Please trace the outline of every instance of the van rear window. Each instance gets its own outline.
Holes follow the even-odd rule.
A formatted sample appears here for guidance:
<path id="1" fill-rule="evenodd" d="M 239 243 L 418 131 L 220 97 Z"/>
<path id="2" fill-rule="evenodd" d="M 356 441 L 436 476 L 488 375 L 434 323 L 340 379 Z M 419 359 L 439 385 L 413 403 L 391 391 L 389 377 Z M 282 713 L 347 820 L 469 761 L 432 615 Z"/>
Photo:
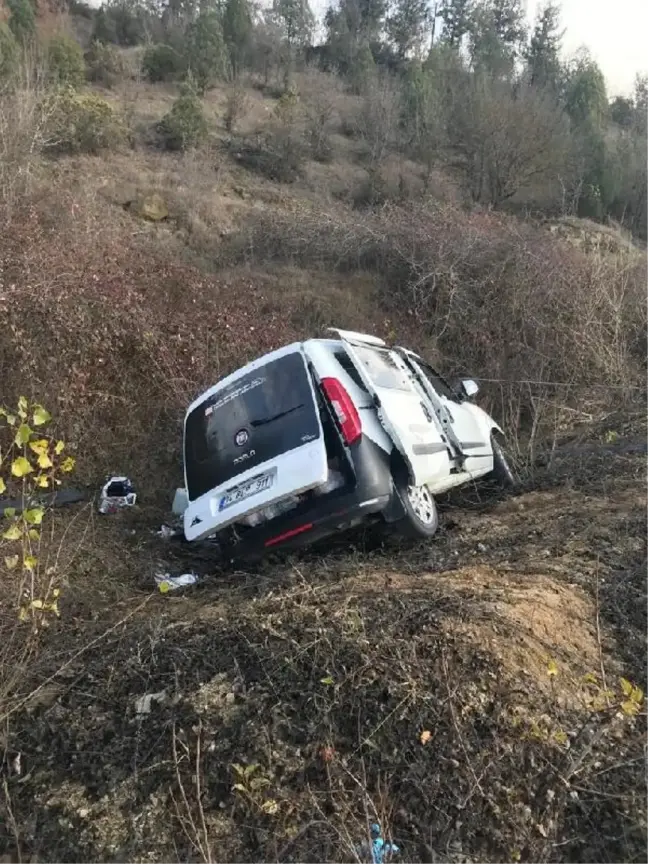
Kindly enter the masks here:
<path id="1" fill-rule="evenodd" d="M 279 358 L 239 378 L 198 405 L 187 418 L 185 428 L 185 464 L 189 499 L 193 500 L 234 478 L 239 474 L 288 451 L 301 446 L 320 437 L 320 427 L 307 368 L 302 353 L 295 352 Z"/>

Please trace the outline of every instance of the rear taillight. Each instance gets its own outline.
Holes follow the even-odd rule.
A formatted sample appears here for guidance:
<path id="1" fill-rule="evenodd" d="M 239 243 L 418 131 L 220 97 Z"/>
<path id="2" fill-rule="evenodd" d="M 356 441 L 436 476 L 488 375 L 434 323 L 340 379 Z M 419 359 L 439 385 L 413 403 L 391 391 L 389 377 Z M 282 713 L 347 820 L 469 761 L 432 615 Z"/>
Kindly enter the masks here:
<path id="1" fill-rule="evenodd" d="M 335 378 L 328 377 L 321 380 L 322 387 L 335 413 L 345 444 L 350 445 L 357 441 L 362 435 L 362 427 L 358 412 L 351 398 L 340 381 Z"/>

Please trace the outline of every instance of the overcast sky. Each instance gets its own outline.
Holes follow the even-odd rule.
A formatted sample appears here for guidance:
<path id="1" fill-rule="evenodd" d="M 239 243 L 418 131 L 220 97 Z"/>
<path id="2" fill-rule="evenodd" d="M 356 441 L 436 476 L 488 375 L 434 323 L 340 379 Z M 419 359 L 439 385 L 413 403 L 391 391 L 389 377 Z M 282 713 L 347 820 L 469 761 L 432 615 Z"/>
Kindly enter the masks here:
<path id="1" fill-rule="evenodd" d="M 601 68 L 606 78 L 609 95 L 625 95 L 631 93 L 636 72 L 648 72 L 648 0 L 562 0 L 562 24 L 565 29 L 564 46 L 566 54 L 574 53 L 581 45 L 586 45 Z M 528 13 L 532 20 L 542 0 L 528 0 Z"/>
<path id="2" fill-rule="evenodd" d="M 561 0 L 562 24 L 565 30 L 563 43 L 565 56 L 569 56 L 582 46 L 587 46 L 605 74 L 609 96 L 631 94 L 636 72 L 648 72 L 648 0 Z M 330 0 L 310 0 L 313 10 L 320 20 L 329 4 Z M 544 0 L 526 0 L 527 13 L 531 23 Z"/>

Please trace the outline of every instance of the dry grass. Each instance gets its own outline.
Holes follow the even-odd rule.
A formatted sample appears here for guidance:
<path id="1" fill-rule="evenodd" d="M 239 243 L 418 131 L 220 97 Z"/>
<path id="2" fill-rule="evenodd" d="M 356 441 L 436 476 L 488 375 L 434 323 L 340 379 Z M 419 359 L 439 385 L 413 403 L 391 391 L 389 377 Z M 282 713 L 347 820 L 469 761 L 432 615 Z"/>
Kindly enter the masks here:
<path id="1" fill-rule="evenodd" d="M 641 632 L 641 618 L 614 621 L 615 602 L 629 596 L 642 579 L 642 546 L 635 504 L 642 461 L 617 459 L 607 468 L 607 498 L 600 495 L 601 470 L 574 475 L 576 489 L 538 492 L 479 511 L 446 510 L 442 533 L 433 546 L 404 547 L 392 539 L 381 546 L 361 535 L 286 562 L 266 563 L 258 571 L 221 572 L 209 558 L 196 566 L 208 577 L 203 587 L 183 597 L 148 598 L 131 590 L 122 599 L 113 589 L 92 621 L 91 570 L 105 574 L 136 516 L 124 513 L 125 522 L 97 521 L 83 572 L 72 571 L 60 626 L 50 629 L 15 690 L 6 748 L 11 760 L 21 751 L 27 777 L 23 781 L 9 770 L 7 785 L 17 840 L 24 856 L 48 852 L 59 858 L 178 860 L 353 860 L 370 823 L 377 818 L 408 860 L 533 860 L 540 861 L 643 860 L 645 840 L 642 752 L 645 717 L 617 718 L 619 674 L 644 684 L 645 669 L 637 651 L 626 657 L 615 642 Z M 160 549 L 150 540 L 129 552 L 131 568 L 140 567 Z M 262 784 L 237 790 L 234 764 L 249 765 Z M 612 696 L 596 708 L 599 689 L 583 676 L 600 675 L 600 657 Z M 135 713 L 135 701 L 145 693 L 166 693 L 144 717 Z M 25 816 L 35 801 L 41 817 L 35 833 Z M 127 571 L 118 566 L 113 578 L 126 589 Z M 595 575 L 606 590 L 597 595 Z M 563 522 L 571 526 L 568 546 Z"/>
<path id="2" fill-rule="evenodd" d="M 616 256 L 588 255 L 555 241 L 545 231 L 493 213 L 466 212 L 452 205 L 427 204 L 391 207 L 363 216 L 339 209 L 301 207 L 273 214 L 257 213 L 248 231 L 246 244 L 236 253 L 252 261 L 285 260 L 330 272 L 374 271 L 382 280 L 384 306 L 407 312 L 454 373 L 467 371 L 484 380 L 492 404 L 510 432 L 563 422 L 564 410 L 589 410 L 593 416 L 607 405 L 642 402 L 642 359 L 646 330 L 644 298 L 645 260 L 634 254 Z"/>
<path id="3" fill-rule="evenodd" d="M 52 515 L 48 548 L 62 586 L 61 619 L 32 639 L 16 621 L 14 585 L 1 583 L 0 790 L 0 855 L 67 860 L 352 860 L 375 818 L 408 860 L 645 860 L 644 717 L 617 719 L 620 674 L 645 687 L 645 459 L 600 448 L 609 433 L 632 442 L 642 437 L 628 417 L 640 374 L 645 332 L 643 261 L 629 256 L 588 255 L 523 222 L 427 201 L 361 215 L 338 203 L 322 210 L 323 190 L 359 177 L 359 142 L 331 137 L 338 157 L 328 164 L 310 162 L 303 180 L 283 188 L 241 169 L 223 151 L 225 90 L 208 95 L 212 147 L 181 157 L 147 150 L 144 133 L 167 111 L 175 90 L 132 82 L 109 97 L 127 104 L 141 135 L 133 152 L 27 164 L 39 182 L 8 195 L 3 212 L 0 359 L 3 399 L 45 398 L 78 458 L 77 479 L 93 493 L 107 472 L 124 471 L 134 478 L 142 501 L 137 511 L 100 519 L 90 506 Z M 443 527 L 435 543 L 412 547 L 367 529 L 289 560 L 233 572 L 203 554 L 162 547 L 153 536 L 181 479 L 180 422 L 188 401 L 216 378 L 267 350 L 331 324 L 369 331 L 442 356 L 446 370 L 482 375 L 487 399 L 512 432 L 540 439 L 547 429 L 559 436 L 531 493 L 493 506 L 478 499 L 444 502 Z M 205 583 L 187 596 L 151 596 L 156 567 L 196 567 Z M 123 206 L 135 195 L 161 192 L 171 211 L 165 224 L 148 225 Z M 559 432 L 579 418 L 588 434 L 600 412 L 609 416 L 586 455 L 560 447 Z M 245 136 L 264 126 L 271 103 L 255 92 L 238 127 Z M 412 165 L 386 156 L 382 163 L 392 187 L 417 176 Z M 602 674 L 614 694 L 599 712 L 583 674 Z M 234 763 L 254 765 L 261 784 L 234 791 Z M 138 697 L 164 691 L 149 716 L 135 714 Z M 358 102 L 336 93 L 333 126 Z M 558 665 L 558 678 L 548 675 L 548 658 Z"/>

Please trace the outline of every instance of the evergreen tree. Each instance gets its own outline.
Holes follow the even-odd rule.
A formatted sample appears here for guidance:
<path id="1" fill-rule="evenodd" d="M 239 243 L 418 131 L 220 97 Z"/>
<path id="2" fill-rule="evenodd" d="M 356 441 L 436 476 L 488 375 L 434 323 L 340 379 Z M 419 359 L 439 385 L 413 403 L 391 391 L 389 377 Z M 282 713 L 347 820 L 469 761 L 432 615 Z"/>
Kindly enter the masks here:
<path id="1" fill-rule="evenodd" d="M 308 0 L 273 0 L 273 14 L 281 23 L 287 43 L 293 48 L 304 48 L 311 40 L 315 24 L 315 19 Z"/>
<path id="2" fill-rule="evenodd" d="M 242 66 L 251 41 L 252 31 L 252 18 L 248 0 L 226 0 L 223 12 L 223 35 L 229 54 L 233 75 L 237 78 Z"/>
<path id="3" fill-rule="evenodd" d="M 229 64 L 229 59 L 223 36 L 219 14 L 213 11 L 200 13 L 187 29 L 187 63 L 195 80 L 196 86 L 201 93 L 221 79 L 227 76 Z"/>
<path id="4" fill-rule="evenodd" d="M 7 0 L 7 6 L 10 15 L 8 25 L 18 42 L 24 44 L 30 41 L 35 34 L 36 27 L 34 6 L 30 0 Z"/>
<path id="5" fill-rule="evenodd" d="M 561 83 L 562 71 L 559 55 L 563 33 L 560 29 L 560 8 L 549 0 L 539 13 L 536 19 L 529 44 L 526 53 L 526 58 L 531 84 L 538 86 L 549 86 L 558 91 Z"/>
<path id="6" fill-rule="evenodd" d="M 442 41 L 454 48 L 459 48 L 464 37 L 469 31 L 473 2 L 473 0 L 443 0 L 442 4 L 439 10 L 439 14 L 443 22 Z"/>
<path id="7" fill-rule="evenodd" d="M 430 12 L 428 6 L 428 0 L 396 0 L 392 11 L 387 20 L 387 31 L 391 40 L 395 45 L 399 59 L 404 59 L 413 53 L 419 55 L 425 39 L 430 21 Z"/>

